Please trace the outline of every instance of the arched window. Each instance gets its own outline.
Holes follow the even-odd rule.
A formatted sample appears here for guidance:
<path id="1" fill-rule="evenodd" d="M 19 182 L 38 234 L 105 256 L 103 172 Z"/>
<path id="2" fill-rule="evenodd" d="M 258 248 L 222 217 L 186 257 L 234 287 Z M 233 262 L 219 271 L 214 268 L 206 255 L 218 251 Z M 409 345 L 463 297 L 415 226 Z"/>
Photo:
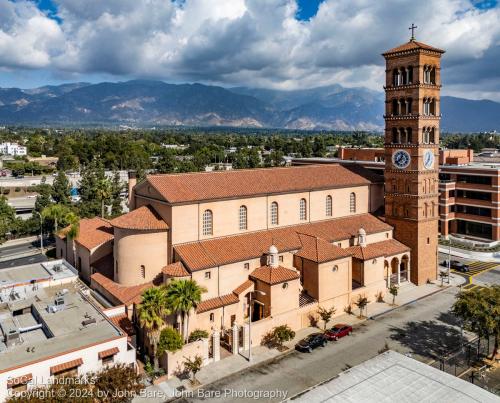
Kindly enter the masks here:
<path id="1" fill-rule="evenodd" d="M 350 192 L 350 212 L 352 213 L 356 213 L 356 195 L 353 191 L 351 194 Z"/>
<path id="2" fill-rule="evenodd" d="M 205 235 L 213 235 L 213 215 L 211 210 L 205 210 L 203 214 L 202 231 L 204 236 Z"/>
<path id="3" fill-rule="evenodd" d="M 329 194 L 326 198 L 326 216 L 332 216 L 332 198 Z"/>
<path id="4" fill-rule="evenodd" d="M 243 205 L 239 207 L 239 229 L 242 230 L 247 230 L 248 225 L 247 224 L 247 207 Z"/>
<path id="5" fill-rule="evenodd" d="M 278 225 L 279 221 L 279 214 L 278 203 L 276 202 L 272 202 L 271 207 L 271 224 L 274 225 Z"/>
<path id="6" fill-rule="evenodd" d="M 434 128 L 430 128 L 429 139 L 429 143 L 434 144 L 435 142 L 435 128 L 433 127 Z"/>
<path id="7" fill-rule="evenodd" d="M 392 115 L 398 115 L 398 101 L 397 99 L 393 99 L 392 102 Z"/>
<path id="8" fill-rule="evenodd" d="M 140 268 L 142 278 L 145 278 L 145 266 L 143 265 L 141 265 Z"/>
<path id="9" fill-rule="evenodd" d="M 300 201 L 299 208 L 299 218 L 302 222 L 303 221 L 307 220 L 307 203 L 305 199 L 301 199 Z"/>

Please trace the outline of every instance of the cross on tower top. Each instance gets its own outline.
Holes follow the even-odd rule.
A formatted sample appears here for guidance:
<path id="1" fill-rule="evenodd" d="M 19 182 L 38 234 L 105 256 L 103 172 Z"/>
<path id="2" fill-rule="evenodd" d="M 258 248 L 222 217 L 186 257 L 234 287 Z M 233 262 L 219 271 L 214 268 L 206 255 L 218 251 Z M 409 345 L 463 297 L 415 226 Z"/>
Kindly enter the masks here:
<path id="1" fill-rule="evenodd" d="M 412 23 L 411 27 L 410 27 L 407 29 L 411 30 L 412 34 L 411 35 L 411 39 L 409 40 L 414 41 L 415 39 L 414 32 L 416 28 L 418 28 L 417 26 Z"/>

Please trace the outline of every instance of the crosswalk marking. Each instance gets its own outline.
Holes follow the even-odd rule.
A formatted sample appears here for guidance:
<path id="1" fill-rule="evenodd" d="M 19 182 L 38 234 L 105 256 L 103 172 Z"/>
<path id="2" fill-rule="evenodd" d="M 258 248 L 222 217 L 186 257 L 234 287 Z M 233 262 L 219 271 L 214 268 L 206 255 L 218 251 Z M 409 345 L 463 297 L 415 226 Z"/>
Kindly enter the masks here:
<path id="1" fill-rule="evenodd" d="M 463 275 L 468 276 L 470 277 L 482 272 L 493 269 L 500 266 L 498 263 L 492 262 L 486 262 L 476 261 L 474 262 L 468 263 L 469 268 L 469 272 L 465 273 L 462 273 L 456 270 L 451 269 L 453 272 L 462 274 Z"/>

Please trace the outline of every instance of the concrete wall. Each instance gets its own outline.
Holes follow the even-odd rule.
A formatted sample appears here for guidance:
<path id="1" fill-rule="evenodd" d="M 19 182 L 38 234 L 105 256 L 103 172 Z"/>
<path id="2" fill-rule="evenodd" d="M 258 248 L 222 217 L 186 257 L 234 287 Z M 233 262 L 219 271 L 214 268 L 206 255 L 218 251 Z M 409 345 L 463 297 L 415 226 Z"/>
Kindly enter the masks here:
<path id="1" fill-rule="evenodd" d="M 159 361 L 160 365 L 165 371 L 167 378 L 169 378 L 184 371 L 184 362 L 188 359 L 192 359 L 199 355 L 202 359 L 208 356 L 208 341 L 200 340 L 184 345 L 181 350 L 174 352 L 166 352 L 161 356 Z"/>

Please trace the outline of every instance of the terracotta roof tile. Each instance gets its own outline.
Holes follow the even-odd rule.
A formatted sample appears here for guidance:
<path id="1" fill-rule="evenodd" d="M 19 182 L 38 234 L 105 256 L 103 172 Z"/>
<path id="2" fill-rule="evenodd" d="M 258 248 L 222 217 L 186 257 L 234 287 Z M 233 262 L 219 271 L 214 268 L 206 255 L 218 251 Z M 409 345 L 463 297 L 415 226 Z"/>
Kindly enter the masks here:
<path id="1" fill-rule="evenodd" d="M 250 277 L 264 282 L 264 283 L 272 285 L 276 284 L 297 279 L 301 276 L 297 271 L 280 266 L 273 268 L 269 266 L 263 266 L 251 272 Z"/>
<path id="2" fill-rule="evenodd" d="M 24 375 L 13 378 L 9 378 L 7 381 L 7 388 L 11 388 L 18 385 L 25 384 L 29 382 L 33 379 L 32 373 L 29 373 Z"/>
<path id="3" fill-rule="evenodd" d="M 90 250 L 95 248 L 113 239 L 113 229 L 108 220 L 98 217 L 88 219 L 81 219 L 79 222 L 79 232 L 77 237 L 75 238 L 75 242 Z M 64 239 L 70 228 L 69 226 L 59 232 L 59 237 Z"/>
<path id="4" fill-rule="evenodd" d="M 53 375 L 63 371 L 83 365 L 83 361 L 81 357 L 77 359 L 73 360 L 60 364 L 53 366 L 50 367 L 50 374 Z"/>
<path id="5" fill-rule="evenodd" d="M 136 334 L 135 329 L 127 314 L 124 313 L 122 314 L 110 317 L 109 318 L 113 323 L 124 331 L 128 336 L 132 336 Z"/>
<path id="6" fill-rule="evenodd" d="M 114 269 L 114 260 L 113 253 L 104 256 L 92 263 L 91 266 L 94 270 L 94 273 L 97 272 L 102 274 L 108 278 L 112 278 L 113 277 Z"/>
<path id="7" fill-rule="evenodd" d="M 403 52 L 420 49 L 433 51 L 436 52 L 441 53 L 445 53 L 445 51 L 431 46 L 420 42 L 416 41 L 413 40 L 399 46 L 391 49 L 383 53 L 384 56 L 396 53 Z"/>
<path id="8" fill-rule="evenodd" d="M 229 293 L 231 294 L 224 295 L 206 300 L 199 303 L 196 310 L 197 313 L 201 313 L 216 309 L 225 306 L 234 304 L 239 302 L 238 296 L 233 293 Z"/>
<path id="9" fill-rule="evenodd" d="M 162 273 L 171 277 L 183 277 L 190 276 L 190 274 L 186 269 L 182 263 L 183 262 L 175 262 L 173 263 L 168 265 L 162 268 Z"/>
<path id="10" fill-rule="evenodd" d="M 364 228 L 368 234 L 388 231 L 393 228 L 370 214 L 362 214 L 353 216 L 275 229 L 189 243 L 175 246 L 176 253 L 191 272 L 236 262 L 257 258 L 268 252 L 270 245 L 274 244 L 280 252 L 298 250 L 302 247 L 298 233 L 307 234 L 318 237 L 330 242 L 346 239 L 356 236 L 360 227 Z"/>
<path id="11" fill-rule="evenodd" d="M 98 358 L 101 359 L 109 357 L 119 353 L 119 351 L 118 347 L 112 347 L 112 348 L 102 351 L 101 350 L 98 354 Z"/>
<path id="12" fill-rule="evenodd" d="M 410 251 L 409 247 L 394 239 L 391 239 L 383 241 L 369 244 L 365 247 L 355 246 L 345 249 L 352 253 L 355 258 L 365 261 L 373 258 L 385 256 L 389 256 Z"/>
<path id="13" fill-rule="evenodd" d="M 312 235 L 299 233 L 298 235 L 302 246 L 300 250 L 295 255 L 318 263 L 331 261 L 351 256 L 352 254 L 346 250 L 332 244 L 325 240 Z"/>
<path id="14" fill-rule="evenodd" d="M 268 168 L 245 170 L 239 170 L 199 173 L 152 175 L 148 176 L 145 181 L 158 191 L 167 202 L 174 203 L 253 196 L 291 192 L 305 191 L 340 187 L 366 185 L 371 183 L 369 179 L 338 164 L 329 164 L 327 165 L 313 165 L 276 168 Z M 136 191 L 140 194 L 140 184 Z"/>
<path id="15" fill-rule="evenodd" d="M 239 286 L 235 289 L 234 288 L 233 293 L 239 296 L 250 288 L 254 286 L 254 284 L 251 280 L 247 280 L 244 282 Z"/>
<path id="16" fill-rule="evenodd" d="M 133 286 L 124 286 L 119 284 L 99 273 L 94 273 L 91 277 L 91 283 L 95 283 L 104 289 L 118 301 L 122 304 L 127 305 L 134 303 L 141 303 L 141 296 L 143 291 L 149 288 L 160 284 L 160 281 L 156 279 L 154 281 Z"/>
<path id="17" fill-rule="evenodd" d="M 167 224 L 155 210 L 151 206 L 147 205 L 148 206 L 143 206 L 130 212 L 120 216 L 110 221 L 111 225 L 114 227 L 123 229 L 144 230 L 166 230 L 169 228 Z"/>

